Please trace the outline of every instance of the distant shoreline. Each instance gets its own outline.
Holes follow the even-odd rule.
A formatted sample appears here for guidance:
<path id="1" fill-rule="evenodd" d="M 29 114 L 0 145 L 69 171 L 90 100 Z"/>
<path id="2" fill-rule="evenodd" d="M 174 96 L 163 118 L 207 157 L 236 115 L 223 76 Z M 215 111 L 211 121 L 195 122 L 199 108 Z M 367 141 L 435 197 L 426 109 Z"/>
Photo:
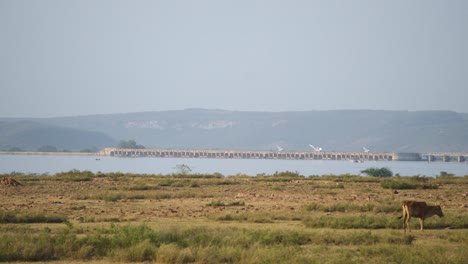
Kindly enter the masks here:
<path id="1" fill-rule="evenodd" d="M 94 153 L 80 152 L 22 152 L 4 151 L 0 151 L 0 155 L 37 155 L 56 156 L 101 156 L 103 155 L 98 152 Z"/>

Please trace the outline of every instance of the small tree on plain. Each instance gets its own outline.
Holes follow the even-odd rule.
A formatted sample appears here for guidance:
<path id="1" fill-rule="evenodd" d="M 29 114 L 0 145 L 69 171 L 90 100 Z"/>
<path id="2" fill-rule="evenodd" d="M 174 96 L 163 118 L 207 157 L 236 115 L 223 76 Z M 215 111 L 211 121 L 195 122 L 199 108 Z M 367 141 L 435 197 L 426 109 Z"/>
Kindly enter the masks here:
<path id="1" fill-rule="evenodd" d="M 384 178 L 391 177 L 393 176 L 393 172 L 388 168 L 385 167 L 381 168 L 377 168 L 374 167 L 363 170 L 362 169 L 361 173 L 369 176 L 376 177 L 380 177 Z"/>
<path id="2" fill-rule="evenodd" d="M 184 164 L 178 164 L 180 165 L 176 165 L 175 170 L 180 174 L 184 174 L 184 175 L 192 172 L 192 170 L 188 165 Z"/>

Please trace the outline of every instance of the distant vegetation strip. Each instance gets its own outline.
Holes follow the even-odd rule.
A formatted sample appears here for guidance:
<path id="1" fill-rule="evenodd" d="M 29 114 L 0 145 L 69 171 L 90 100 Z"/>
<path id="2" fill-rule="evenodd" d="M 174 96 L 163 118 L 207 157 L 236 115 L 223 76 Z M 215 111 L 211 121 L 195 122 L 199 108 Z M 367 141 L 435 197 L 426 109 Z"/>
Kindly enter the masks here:
<path id="1" fill-rule="evenodd" d="M 149 174 L 133 173 L 111 172 L 110 173 L 98 172 L 74 170 L 48 175 L 27 174 L 19 172 L 0 174 L 0 178 L 13 176 L 18 177 L 26 181 L 34 181 L 38 179 L 37 176 L 51 180 L 62 181 L 90 181 L 94 178 L 108 177 L 113 179 L 142 176 L 147 177 L 155 177 L 167 180 L 172 179 L 224 179 L 247 178 L 253 181 L 261 181 L 274 182 L 289 181 L 297 179 L 313 181 L 318 180 L 329 180 L 338 183 L 334 188 L 340 188 L 340 183 L 347 182 L 379 182 L 384 189 L 437 189 L 439 184 L 455 184 L 464 182 L 468 175 L 460 176 L 456 176 L 453 174 L 442 171 L 435 178 L 431 177 L 418 175 L 414 176 L 401 176 L 398 174 L 394 176 L 392 172 L 386 167 L 378 169 L 372 168 L 379 172 L 384 171 L 388 173 L 383 175 L 379 174 L 374 175 L 367 170 L 369 176 L 346 174 L 336 175 L 332 174 L 326 175 L 316 175 L 306 176 L 302 175 L 297 172 L 287 171 L 278 171 L 272 174 L 265 174 L 265 173 L 254 175 L 239 174 L 226 177 L 220 173 L 209 173 L 205 174 L 195 173 L 185 173 L 185 167 L 181 167 L 178 172 L 170 174 Z M 132 187 L 135 188 L 145 188 L 143 187 Z M 170 186 L 171 184 L 165 185 Z"/>
<path id="2" fill-rule="evenodd" d="M 8 211 L 0 209 L 0 223 L 64 223 L 68 221 L 66 217 L 61 215 L 52 215 L 46 214 L 42 212 L 20 211 Z"/>
<path id="3" fill-rule="evenodd" d="M 60 156 L 100 156 L 100 154 L 95 152 L 49 152 L 29 151 L 19 151 L 21 152 L 15 151 L 0 151 L 0 155 L 41 155 Z"/>

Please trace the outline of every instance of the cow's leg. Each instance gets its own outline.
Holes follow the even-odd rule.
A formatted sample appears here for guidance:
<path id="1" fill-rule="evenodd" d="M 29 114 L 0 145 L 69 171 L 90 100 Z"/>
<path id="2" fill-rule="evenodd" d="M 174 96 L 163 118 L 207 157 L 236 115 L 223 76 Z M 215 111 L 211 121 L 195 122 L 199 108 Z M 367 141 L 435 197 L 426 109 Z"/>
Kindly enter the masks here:
<path id="1" fill-rule="evenodd" d="M 419 220 L 420 224 L 420 229 L 422 232 L 423 229 L 424 219 L 420 218 Z"/>
<path id="2" fill-rule="evenodd" d="M 410 222 L 411 218 L 411 215 L 408 214 L 407 216 L 406 225 L 408 229 L 409 232 L 411 232 Z"/>
<path id="3" fill-rule="evenodd" d="M 407 228 L 410 232 L 410 225 L 409 227 L 411 217 L 409 213 L 408 207 L 405 205 L 402 206 L 403 216 L 403 226 L 405 234 Z"/>
<path id="4" fill-rule="evenodd" d="M 406 220 L 406 215 L 404 206 L 402 206 L 402 212 L 403 226 L 404 232 L 406 232 L 406 228 L 405 224 Z"/>

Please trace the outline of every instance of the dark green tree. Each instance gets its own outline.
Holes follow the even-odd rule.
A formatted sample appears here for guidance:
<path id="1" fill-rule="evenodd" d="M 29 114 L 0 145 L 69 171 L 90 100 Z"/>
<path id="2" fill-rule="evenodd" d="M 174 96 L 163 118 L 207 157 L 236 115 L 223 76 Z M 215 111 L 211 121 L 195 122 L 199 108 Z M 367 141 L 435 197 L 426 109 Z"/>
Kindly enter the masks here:
<path id="1" fill-rule="evenodd" d="M 145 149 L 145 147 L 141 145 L 138 145 L 135 140 L 131 140 L 125 141 L 127 140 L 122 140 L 118 143 L 117 148 L 126 149 Z"/>
<path id="2" fill-rule="evenodd" d="M 387 177 L 391 177 L 393 176 L 393 172 L 388 168 L 385 167 L 379 168 L 372 167 L 365 170 L 362 170 L 361 173 L 362 173 L 369 176 L 386 178 Z"/>

